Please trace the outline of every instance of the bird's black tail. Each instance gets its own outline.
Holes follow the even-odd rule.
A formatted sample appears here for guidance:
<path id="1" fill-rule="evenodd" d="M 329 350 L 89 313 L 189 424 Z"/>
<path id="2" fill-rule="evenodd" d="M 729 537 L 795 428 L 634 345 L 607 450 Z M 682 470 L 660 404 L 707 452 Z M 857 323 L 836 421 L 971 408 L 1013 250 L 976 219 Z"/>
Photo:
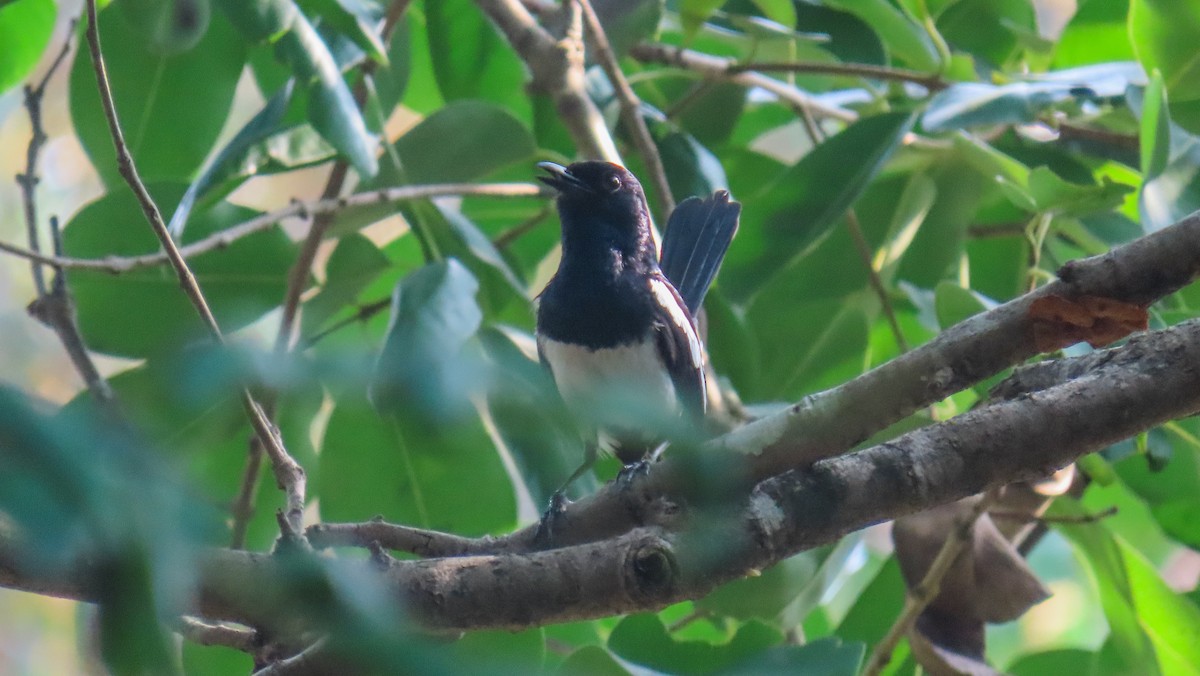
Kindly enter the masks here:
<path id="1" fill-rule="evenodd" d="M 670 216 L 662 241 L 660 266 L 664 274 L 676 289 L 692 314 L 697 313 L 729 247 L 738 226 L 741 204 L 731 200 L 728 191 L 719 190 L 706 199 L 691 197 L 678 204 Z"/>

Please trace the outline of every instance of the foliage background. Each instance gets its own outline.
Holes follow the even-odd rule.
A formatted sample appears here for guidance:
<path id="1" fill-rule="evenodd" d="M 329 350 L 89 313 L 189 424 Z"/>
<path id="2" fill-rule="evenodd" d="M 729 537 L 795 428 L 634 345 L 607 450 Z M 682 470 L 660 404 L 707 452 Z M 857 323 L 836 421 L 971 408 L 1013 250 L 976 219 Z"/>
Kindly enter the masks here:
<path id="1" fill-rule="evenodd" d="M 764 94 L 627 57 L 622 62 L 643 102 L 676 199 L 726 186 L 747 205 L 742 230 L 708 306 L 712 361 L 743 401 L 762 410 L 841 382 L 900 353 L 888 310 L 908 344 L 919 344 L 955 322 L 1044 281 L 1057 265 L 1163 227 L 1200 205 L 1195 183 L 1200 71 L 1185 48 L 1200 39 L 1200 17 L 1190 3 L 1145 0 L 812 2 L 627 2 L 636 11 L 607 27 L 623 52 L 644 38 L 754 62 L 866 63 L 936 75 L 938 94 L 903 81 L 824 73 L 772 75 L 861 120 L 858 124 L 816 113 L 825 143 L 817 146 L 795 111 Z M 575 149 L 546 97 L 528 93 L 521 61 L 472 3 L 460 0 L 414 2 L 388 46 L 372 44 L 346 2 L 297 3 L 321 24 L 321 38 L 349 70 L 373 49 L 390 57 L 376 72 L 377 97 L 359 117 L 328 80 L 305 88 L 270 127 L 271 136 L 222 166 L 219 155 L 293 74 L 313 82 L 317 51 L 283 37 L 270 46 L 252 35 L 255 21 L 214 3 L 203 35 L 181 35 L 129 17 L 156 15 L 133 0 L 117 0 L 101 14 L 106 57 L 138 165 L 168 217 L 190 183 L 209 178 L 183 240 L 321 193 L 336 149 L 363 176 L 358 187 L 453 181 L 528 181 L 536 159 L 570 159 Z M 228 392 L 242 369 L 253 370 L 280 392 L 280 420 L 292 451 L 309 469 L 312 514 L 328 521 L 386 518 L 470 535 L 505 532 L 530 519 L 574 457 L 519 433 L 527 422 L 492 411 L 509 452 L 499 454 L 478 415 L 450 406 L 474 362 L 453 359 L 435 383 L 447 391 L 431 410 L 455 432 L 430 434 L 428 421 L 408 421 L 398 437 L 365 402 L 370 357 L 384 341 L 385 315 L 337 332 L 302 358 L 282 364 L 267 359 L 303 220 L 297 219 L 195 263 L 224 326 L 236 332 L 242 362 L 181 351 L 196 326 L 168 270 L 69 275 L 83 333 L 120 395 L 203 505 L 230 503 L 245 464 L 246 432 Z M 1052 529 L 1030 560 L 1055 595 L 1014 624 L 989 629 L 989 658 L 1016 674 L 1115 673 L 1140 657 L 1170 673 L 1190 673 L 1179 636 L 1195 635 L 1200 447 L 1196 422 L 1182 420 L 1089 458 L 1094 483 L 1080 502 L 1091 512 L 1118 505 L 1119 515 L 1080 532 Z M 674 672 L 759 658 L 786 634 L 872 644 L 899 610 L 903 591 L 882 526 L 796 557 L 757 578 L 657 614 L 469 638 L 451 649 L 460 661 L 501 651 L 514 665 L 621 670 L 618 658 Z M 454 302 L 478 279 L 483 334 L 461 320 L 430 340 L 470 340 L 470 352 L 492 357 L 533 326 L 528 302 L 552 269 L 557 226 L 543 199 L 467 199 L 405 204 L 402 220 L 383 209 L 340 212 L 321 250 L 300 330 L 307 336 L 387 294 L 426 260 L 456 255 L 466 265 L 424 302 Z M 76 49 L 47 93 L 40 211 L 63 218 L 66 253 L 86 257 L 153 251 L 153 241 L 115 172 L 86 54 Z M 7 257 L 0 268 L 0 375 L 40 404 L 67 405 L 80 387 L 52 334 L 23 313 L 34 293 L 26 264 Z M 86 634 L 87 614 L 67 603 L 0 590 L 0 672 L 83 672 L 71 645 Z M 21 0 L 0 4 L 0 30 L 46 35 L 0 101 L 0 171 L 23 172 L 29 128 L 16 84 L 44 71 L 80 10 L 78 3 Z M 250 668 L 244 655 L 187 644 L 183 655 L 188 674 Z M 272 512 L 283 500 L 266 479 L 247 543 L 265 549 L 277 534 Z M 0 186 L 0 238 L 23 241 L 20 193 L 12 183 Z M 853 203 L 886 299 L 873 291 L 842 212 Z M 1151 325 L 1164 326 L 1195 316 L 1196 292 L 1186 290 L 1155 307 Z M 947 418 L 975 404 L 983 387 L 954 396 L 911 425 Z M 588 90 L 615 127 L 616 103 L 600 71 L 590 69 Z M 817 642 L 803 656 L 845 669 L 841 649 Z M 377 160 L 369 134 L 382 131 L 395 144 Z M 647 171 L 620 134 L 628 165 L 645 178 Z M 535 216 L 538 223 L 506 246 L 494 246 Z M 1056 79 L 1037 75 L 1087 67 Z"/>

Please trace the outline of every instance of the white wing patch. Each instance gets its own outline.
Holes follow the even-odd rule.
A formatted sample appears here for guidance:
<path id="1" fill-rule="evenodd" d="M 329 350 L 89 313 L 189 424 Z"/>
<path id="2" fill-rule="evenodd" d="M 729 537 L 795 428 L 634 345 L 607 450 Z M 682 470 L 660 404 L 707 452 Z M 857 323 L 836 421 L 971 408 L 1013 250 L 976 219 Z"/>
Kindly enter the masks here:
<path id="1" fill-rule="evenodd" d="M 703 366 L 703 354 L 701 345 L 692 322 L 681 307 L 676 295 L 664 280 L 652 276 L 650 280 L 650 288 L 658 304 L 666 310 L 671 320 L 679 329 L 683 330 L 687 337 L 692 366 L 698 369 Z"/>

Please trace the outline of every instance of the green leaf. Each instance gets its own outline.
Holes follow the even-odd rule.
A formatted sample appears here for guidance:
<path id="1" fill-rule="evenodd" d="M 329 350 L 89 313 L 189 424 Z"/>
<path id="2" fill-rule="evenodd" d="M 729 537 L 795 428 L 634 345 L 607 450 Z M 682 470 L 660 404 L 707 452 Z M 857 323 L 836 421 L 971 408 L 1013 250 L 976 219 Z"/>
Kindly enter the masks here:
<path id="1" fill-rule="evenodd" d="M 307 336 L 320 328 L 324 322 L 357 299 L 364 288 L 391 266 L 387 258 L 368 238 L 356 233 L 341 238 L 325 266 L 325 281 L 316 295 L 304 303 L 302 316 L 302 333 Z"/>
<path id="2" fill-rule="evenodd" d="M 153 52 L 166 55 L 187 51 L 196 45 L 207 29 L 211 16 L 210 0 L 124 0 L 116 5 Z"/>
<path id="3" fill-rule="evenodd" d="M 249 3 L 242 0 L 220 0 L 221 8 L 241 34 L 250 42 L 274 41 L 291 28 L 294 20 L 299 14 L 299 10 L 293 0 L 255 0 Z"/>
<path id="4" fill-rule="evenodd" d="M 1139 139 L 1141 152 L 1140 165 L 1145 181 L 1150 181 L 1157 177 L 1165 170 L 1170 154 L 1170 118 L 1167 106 L 1167 95 L 1161 72 L 1154 69 L 1143 96 Z"/>
<path id="5" fill-rule="evenodd" d="M 484 101 L 459 101 L 448 104 L 423 120 L 397 140 L 394 146 L 402 161 L 408 182 L 414 183 L 461 182 L 475 180 L 507 165 L 519 162 L 531 162 L 536 148 L 531 134 L 521 122 L 505 109 Z M 389 175 L 386 170 L 380 181 L 386 183 Z"/>
<path id="6" fill-rule="evenodd" d="M 902 137 L 911 128 L 912 116 L 901 113 L 890 113 L 865 118 L 821 144 L 785 173 L 759 197 L 753 208 L 744 212 L 737 243 L 730 251 L 722 272 L 722 287 L 734 300 L 744 300 L 780 270 L 807 252 L 827 235 L 888 159 Z"/>
<path id="7" fill-rule="evenodd" d="M 1129 35 L 1138 59 L 1148 73 L 1161 72 L 1166 89 L 1171 99 L 1180 102 L 1191 101 L 1200 98 L 1200 59 L 1196 58 L 1196 45 L 1200 43 L 1200 6 L 1194 3 L 1168 0 L 1130 0 Z"/>
<path id="8" fill-rule="evenodd" d="M 1022 657 L 1008 667 L 1005 671 L 1015 676 L 1062 676 L 1066 674 L 1079 674 L 1090 673 L 1096 654 L 1089 651 L 1077 649 L 1060 649 L 1026 655 Z"/>
<path id="9" fill-rule="evenodd" d="M 965 51 L 988 62 L 993 66 L 1002 68 L 1019 56 L 1022 36 L 1036 34 L 1036 17 L 1032 4 L 1027 0 L 960 0 L 941 13 L 937 21 L 937 29 L 951 47 Z"/>
<path id="10" fill-rule="evenodd" d="M 474 412 L 435 424 L 381 417 L 360 393 L 348 393 L 337 397 L 326 431 L 319 461 L 320 473 L 315 485 L 321 497 L 321 515 L 325 521 L 360 521 L 379 514 L 389 521 L 469 535 L 491 534 L 515 526 L 515 497 L 501 461 Z"/>
<path id="11" fill-rule="evenodd" d="M 24 80 L 37 63 L 49 42 L 55 24 L 56 10 L 54 0 L 18 0 L 0 6 L 0 44 L 5 45 L 0 51 L 0 95 Z"/>
<path id="12" fill-rule="evenodd" d="M 912 21 L 893 5 L 885 0 L 824 0 L 824 4 L 855 15 L 870 25 L 877 34 L 889 53 L 905 62 L 912 68 L 923 71 L 936 72 L 940 69 L 940 58 L 936 48 L 924 29 Z"/>
<path id="13" fill-rule="evenodd" d="M 327 23 L 349 39 L 375 62 L 381 64 L 387 64 L 388 58 L 385 48 L 372 26 L 380 17 L 376 8 L 369 7 L 364 0 L 302 0 L 301 5 L 306 13 L 319 15 L 323 21 Z"/>
<path id="14" fill-rule="evenodd" d="M 1117 97 L 1123 95 L 1129 84 L 1142 82 L 1144 77 L 1140 66 L 1133 61 L 1091 65 L 1029 77 L 1022 80 L 999 85 L 979 82 L 957 82 L 934 96 L 922 118 L 922 125 L 927 131 L 936 132 L 979 126 L 1029 123 L 1052 106 L 1066 101 Z"/>
<path id="15" fill-rule="evenodd" d="M 273 96 L 234 136 L 217 154 L 213 160 L 189 186 L 171 218 L 167 228 L 177 240 L 183 232 L 188 218 L 197 199 L 243 169 L 252 151 L 267 138 L 276 133 L 292 98 L 294 81 L 289 80 L 282 89 Z"/>
<path id="16" fill-rule="evenodd" d="M 949 281 L 941 281 L 935 289 L 935 307 L 939 325 L 944 330 L 970 317 L 990 309 L 995 304 L 984 299 L 974 292 Z"/>
<path id="17" fill-rule="evenodd" d="M 89 347 L 100 352 L 138 358 L 172 349 L 208 334 L 168 264 L 134 270 L 118 276 L 103 272 L 80 270 L 68 272 L 68 283 L 77 303 L 80 327 Z M 281 301 L 296 248 L 282 230 L 274 228 L 235 241 L 231 245 L 188 260 L 190 266 L 220 326 L 230 332 L 253 321 Z M 92 258 L 146 254 L 159 251 L 159 243 L 148 225 L 141 220 L 140 207 L 131 192 L 122 189 L 87 205 L 70 220 L 62 234 L 67 255 Z M 183 242 L 192 242 L 258 215 L 255 211 L 225 203 L 195 213 Z M 186 190 L 181 184 L 151 185 L 151 191 L 161 208 L 170 209 Z"/>
<path id="18" fill-rule="evenodd" d="M 277 40 L 278 53 L 287 61 L 298 78 L 307 85 L 308 101 L 307 116 L 314 128 L 349 161 L 362 178 L 370 178 L 378 172 L 378 162 L 375 155 L 376 142 L 367 130 L 360 111 L 327 46 L 306 18 L 297 11 L 292 20 L 289 30 Z"/>
<path id="19" fill-rule="evenodd" d="M 435 77 L 443 98 L 448 102 L 463 99 L 485 100 L 498 104 L 525 122 L 532 120 L 532 108 L 525 90 L 526 75 L 523 63 L 474 3 L 469 0 L 440 0 L 425 4 L 429 50 Z"/>
<path id="20" fill-rule="evenodd" d="M 784 560 L 764 571 L 759 575 L 742 578 L 723 585 L 703 599 L 696 602 L 697 609 L 738 619 L 758 619 L 771 622 L 779 613 L 812 579 L 817 567 L 818 559 L 813 553 L 803 553 Z"/>
<path id="21" fill-rule="evenodd" d="M 623 667 L 613 656 L 610 652 L 600 646 L 586 646 L 575 651 L 565 660 L 556 673 L 566 676 L 627 676 L 631 673 Z"/>
<path id="22" fill-rule="evenodd" d="M 856 676 L 865 656 L 866 646 L 862 643 L 845 643 L 837 637 L 826 637 L 801 645 L 772 647 L 722 673 L 726 676 L 738 675 L 753 676 L 760 674 L 820 674 L 824 676 Z"/>
<path id="23" fill-rule="evenodd" d="M 485 672 L 501 674 L 535 674 L 541 671 L 546 649 L 546 645 L 543 628 L 537 627 L 519 632 L 497 630 L 468 632 L 449 646 L 447 652 L 450 663 L 457 665 L 465 671 Z"/>
<path id="24" fill-rule="evenodd" d="M 376 367 L 375 381 L 372 385 L 372 400 L 383 411 L 420 409 L 436 416 L 455 413 L 464 404 L 462 386 L 470 386 L 468 379 L 478 374 L 460 352 L 480 326 L 482 315 L 475 298 L 479 285 L 474 276 L 457 260 L 449 259 L 427 265 L 404 277 L 394 290 L 386 339 Z"/>
<path id="25" fill-rule="evenodd" d="M 1093 213 L 1109 212 L 1121 205 L 1127 195 L 1135 190 L 1132 186 L 1115 183 L 1106 177 L 1101 184 L 1082 185 L 1064 180 L 1046 166 L 1040 166 L 1031 170 L 1029 178 L 1029 194 L 1035 202 L 1038 211 L 1073 216 L 1081 216 Z"/>
<path id="26" fill-rule="evenodd" d="M 639 614 L 626 617 L 613 629 L 608 642 L 609 649 L 624 659 L 665 673 L 684 674 L 710 673 L 731 666 L 780 642 L 782 637 L 778 631 L 756 621 L 744 623 L 729 642 L 721 646 L 702 641 L 683 641 L 673 638 L 655 614 Z"/>
<path id="27" fill-rule="evenodd" d="M 1129 0 L 1082 1 L 1061 35 L 1055 49 L 1054 64 L 1059 67 L 1068 67 L 1093 63 L 1131 60 L 1135 58 L 1127 27 L 1127 17 L 1129 10 Z"/>
<path id="28" fill-rule="evenodd" d="M 252 657 L 235 649 L 222 646 L 203 646 L 185 639 L 182 643 L 182 665 L 187 676 L 223 676 L 234 673 L 252 673 L 255 665 Z"/>
<path id="29" fill-rule="evenodd" d="M 228 115 L 245 59 L 244 45 L 223 17 L 213 17 L 203 38 L 189 51 L 172 55 L 156 54 L 120 11 L 109 9 L 99 13 L 99 24 L 108 76 L 124 136 L 143 181 L 189 181 L 211 151 Z M 70 106 L 72 122 L 82 145 L 105 183 L 110 186 L 125 186 L 117 171 L 114 147 L 98 95 L 95 75 L 87 49 L 77 50 L 70 76 Z"/>
<path id="30" fill-rule="evenodd" d="M 681 0 L 679 4 L 679 12 L 684 31 L 689 40 L 694 36 L 701 25 L 708 20 L 711 15 L 724 4 L 726 0 Z"/>
<path id="31" fill-rule="evenodd" d="M 1135 549 L 1110 533 L 1103 522 L 1087 524 L 1063 524 L 1058 527 L 1080 550 L 1091 568 L 1099 588 L 1101 603 L 1110 628 L 1114 655 L 1128 672 L 1145 674 L 1165 673 L 1176 674 L 1194 674 L 1200 671 L 1200 609 L 1167 587 L 1156 569 Z M 1078 517 L 1084 513 L 1076 504 L 1058 500 L 1047 514 Z"/>
<path id="32" fill-rule="evenodd" d="M 795 8 L 790 0 L 752 0 L 755 6 L 762 12 L 763 16 L 784 26 L 789 29 L 795 29 L 797 20 Z"/>

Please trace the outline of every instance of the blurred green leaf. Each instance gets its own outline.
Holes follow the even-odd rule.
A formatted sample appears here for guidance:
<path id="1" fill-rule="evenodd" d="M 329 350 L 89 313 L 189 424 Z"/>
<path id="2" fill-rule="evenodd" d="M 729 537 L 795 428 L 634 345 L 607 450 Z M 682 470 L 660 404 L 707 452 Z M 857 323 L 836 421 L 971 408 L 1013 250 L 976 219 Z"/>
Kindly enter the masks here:
<path id="1" fill-rule="evenodd" d="M 183 672 L 189 676 L 223 676 L 234 673 L 252 673 L 254 664 L 251 656 L 231 648 L 220 646 L 202 646 L 186 640 L 181 643 Z"/>
<path id="2" fill-rule="evenodd" d="M 817 674 L 824 676 L 854 676 L 858 674 L 864 658 L 866 646 L 861 643 L 845 643 L 836 637 L 828 637 L 801 645 L 772 647 L 721 673 L 729 676 L 736 675 L 750 676 L 770 673 Z"/>
<path id="3" fill-rule="evenodd" d="M 386 340 L 376 366 L 375 380 L 372 386 L 372 401 L 383 411 L 417 408 L 437 416 L 457 414 L 455 408 L 463 405 L 462 389 L 475 374 L 471 373 L 471 365 L 461 354 L 463 347 L 479 328 L 482 316 L 475 297 L 479 286 L 474 276 L 456 259 L 428 264 L 404 277 L 394 290 Z"/>
<path id="4" fill-rule="evenodd" d="M 757 619 L 769 622 L 810 582 L 817 568 L 817 558 L 811 553 L 803 553 L 787 559 L 755 576 L 745 577 L 723 585 L 703 599 L 696 602 L 697 610 L 705 611 L 742 620 Z"/>
<path id="5" fill-rule="evenodd" d="M 1034 8 L 1028 0 L 959 0 L 948 7 L 938 17 L 936 27 L 952 48 L 960 49 L 986 61 L 995 67 L 1004 67 L 1018 54 L 1020 45 L 1019 35 L 1033 33 L 1036 29 L 1036 18 Z"/>
<path id="6" fill-rule="evenodd" d="M 707 21 L 714 12 L 725 4 L 725 0 L 681 0 L 679 4 L 679 12 L 685 34 L 689 39 L 694 36 L 701 24 Z"/>
<path id="7" fill-rule="evenodd" d="M 0 6 L 0 43 L 6 46 L 0 50 L 0 95 L 23 81 L 38 62 L 47 46 L 54 28 L 56 9 L 54 0 L 16 0 Z"/>
<path id="8" fill-rule="evenodd" d="M 586 646 L 575 651 L 565 660 L 556 673 L 566 676 L 627 676 L 631 673 L 623 667 L 606 649 L 598 646 Z"/>
<path id="9" fill-rule="evenodd" d="M 1026 655 L 1022 657 L 1008 667 L 1006 671 L 1014 676 L 1062 676 L 1066 674 L 1077 674 L 1090 673 L 1097 654 L 1085 650 L 1075 649 L 1060 649 Z"/>
<path id="10" fill-rule="evenodd" d="M 782 25 L 789 29 L 795 29 L 797 19 L 795 9 L 792 3 L 788 0 L 752 0 L 755 6 L 762 12 L 765 17 Z"/>
<path id="11" fill-rule="evenodd" d="M 673 638 L 657 616 L 650 614 L 639 614 L 626 617 L 613 629 L 608 642 L 610 650 L 627 660 L 662 672 L 680 674 L 697 674 L 712 673 L 731 666 L 780 642 L 783 635 L 756 620 L 743 624 L 728 643 L 720 645 L 699 641 L 681 641 Z"/>
<path id="12" fill-rule="evenodd" d="M 208 336 L 206 328 L 182 290 L 173 268 L 165 264 L 130 271 L 118 276 L 99 271 L 75 270 L 68 273 L 68 284 L 76 300 L 80 327 L 89 347 L 100 352 L 137 358 L 176 349 L 182 344 Z M 281 302 L 296 247 L 279 228 L 273 228 L 240 239 L 223 249 L 218 249 L 189 260 L 190 266 L 221 328 L 228 332 L 250 323 Z M 97 258 L 155 253 L 160 246 L 150 227 L 141 221 L 140 208 L 132 193 L 121 189 L 82 208 L 63 230 L 64 250 L 71 256 Z M 192 242 L 258 215 L 258 212 L 224 202 L 194 213 L 183 242 Z M 186 188 L 180 184 L 149 186 L 161 209 L 168 211 L 177 203 Z"/>
<path id="13" fill-rule="evenodd" d="M 1127 28 L 1128 0 L 1088 0 L 1081 3 L 1063 31 L 1055 48 L 1055 66 L 1068 67 L 1101 62 L 1130 60 L 1135 59 Z"/>
<path id="14" fill-rule="evenodd" d="M 99 26 L 109 82 L 126 142 L 143 181 L 189 181 L 212 150 L 233 102 L 234 92 L 245 61 L 245 46 L 222 16 L 213 16 L 203 37 L 190 51 L 169 55 L 155 53 L 122 12 L 109 9 L 99 13 Z M 114 146 L 98 96 L 95 75 L 87 48 L 77 50 L 70 74 L 70 111 L 75 130 L 93 165 L 107 185 L 125 187 L 117 168 Z"/>

